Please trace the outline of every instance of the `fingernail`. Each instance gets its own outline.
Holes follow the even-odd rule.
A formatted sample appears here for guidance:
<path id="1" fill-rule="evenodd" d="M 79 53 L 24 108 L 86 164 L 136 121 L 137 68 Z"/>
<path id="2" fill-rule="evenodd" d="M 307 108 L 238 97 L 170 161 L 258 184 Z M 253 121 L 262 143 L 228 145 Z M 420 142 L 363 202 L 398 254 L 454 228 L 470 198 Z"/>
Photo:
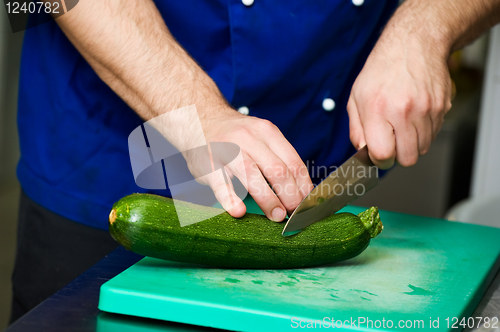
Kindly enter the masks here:
<path id="1" fill-rule="evenodd" d="M 278 208 L 274 208 L 271 214 L 273 222 L 274 221 L 282 221 L 284 218 L 284 210 L 282 208 L 276 207 Z"/>

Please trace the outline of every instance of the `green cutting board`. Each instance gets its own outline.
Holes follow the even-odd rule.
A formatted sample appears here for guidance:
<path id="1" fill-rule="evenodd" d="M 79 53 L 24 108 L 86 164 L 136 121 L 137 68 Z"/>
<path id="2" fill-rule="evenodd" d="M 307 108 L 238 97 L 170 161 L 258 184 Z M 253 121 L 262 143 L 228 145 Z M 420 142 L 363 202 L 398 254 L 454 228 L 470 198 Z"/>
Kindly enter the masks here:
<path id="1" fill-rule="evenodd" d="M 498 268 L 500 253 L 500 229 L 383 211 L 381 216 L 385 229 L 360 256 L 334 265 L 312 268 L 281 270 L 239 270 L 217 269 L 150 258 L 145 258 L 101 286 L 99 307 L 102 311 L 239 331 L 295 331 L 301 327 L 332 328 L 331 322 L 338 330 L 348 329 L 362 331 L 387 331 L 396 329 L 401 324 L 423 331 L 451 331 L 456 318 L 470 317 Z M 349 206 L 342 210 L 359 214 L 361 208 Z M 255 211 L 255 207 L 249 207 L 249 211 Z"/>

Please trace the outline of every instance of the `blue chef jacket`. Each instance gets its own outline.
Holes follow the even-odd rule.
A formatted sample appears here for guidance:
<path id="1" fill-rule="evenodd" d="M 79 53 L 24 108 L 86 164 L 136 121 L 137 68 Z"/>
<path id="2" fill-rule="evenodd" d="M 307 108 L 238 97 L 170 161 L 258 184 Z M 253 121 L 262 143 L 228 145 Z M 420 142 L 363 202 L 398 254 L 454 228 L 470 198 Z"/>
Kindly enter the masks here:
<path id="1" fill-rule="evenodd" d="M 308 166 L 336 166 L 355 152 L 349 139 L 346 105 L 352 84 L 387 20 L 397 5 L 397 0 L 349 0 L 256 0 L 249 6 L 237 0 L 189 0 L 183 1 L 155 0 L 156 4 L 173 36 L 214 80 L 230 104 L 237 108 L 246 106 L 251 116 L 267 119 L 277 125 Z M 135 185 L 128 153 L 127 137 L 142 121 L 97 75 L 64 35 L 55 22 L 50 22 L 26 31 L 22 58 L 18 118 L 21 149 L 21 157 L 17 171 L 22 186 L 27 195 L 42 206 L 74 221 L 107 230 L 107 217 L 113 202 L 130 193 L 147 191 Z M 169 195 L 168 190 L 156 193 Z M 321 180 L 314 174 L 313 181 Z"/>

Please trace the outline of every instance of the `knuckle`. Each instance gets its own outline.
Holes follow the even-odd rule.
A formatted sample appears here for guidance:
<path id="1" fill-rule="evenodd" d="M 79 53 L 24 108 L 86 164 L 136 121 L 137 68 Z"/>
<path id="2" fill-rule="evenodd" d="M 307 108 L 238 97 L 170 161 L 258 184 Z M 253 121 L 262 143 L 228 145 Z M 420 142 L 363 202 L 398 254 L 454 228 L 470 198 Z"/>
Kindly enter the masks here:
<path id="1" fill-rule="evenodd" d="M 430 116 L 432 111 L 430 107 L 424 106 L 426 107 L 421 106 L 419 107 L 417 107 L 414 111 L 417 117 L 417 118 L 421 119 Z"/>
<path id="2" fill-rule="evenodd" d="M 405 167 L 409 167 L 414 165 L 417 163 L 418 157 L 417 155 L 410 155 L 412 156 L 407 156 L 403 158 L 399 158 L 398 161 L 401 166 Z"/>
<path id="3" fill-rule="evenodd" d="M 359 141 L 359 137 L 360 137 L 362 133 L 362 129 L 357 126 L 350 123 L 349 130 L 349 135 L 351 142 L 355 143 L 355 142 Z"/>
<path id="4" fill-rule="evenodd" d="M 353 101 L 352 97 L 353 99 L 352 95 L 351 95 L 348 100 L 347 106 L 346 107 L 349 114 L 353 109 Z"/>
<path id="5" fill-rule="evenodd" d="M 216 174 L 213 173 L 198 179 L 203 182 L 198 182 L 204 184 L 208 184 L 211 189 L 216 193 L 221 190 L 222 187 L 226 187 L 223 179 L 219 178 Z"/>
<path id="6" fill-rule="evenodd" d="M 373 158 L 379 161 L 383 161 L 387 160 L 392 159 L 393 155 L 393 152 L 387 149 L 373 149 L 375 150 L 370 150 L 370 153 Z"/>
<path id="7" fill-rule="evenodd" d="M 293 199 L 291 200 L 285 204 L 285 208 L 288 210 L 292 210 L 296 208 L 301 202 L 301 200 L 297 199 Z"/>
<path id="8" fill-rule="evenodd" d="M 435 102 L 434 111 L 438 113 L 441 113 L 446 111 L 445 101 L 440 99 Z"/>
<path id="9" fill-rule="evenodd" d="M 384 97 L 386 96 L 378 95 L 375 97 L 369 98 L 368 103 L 368 105 L 372 105 L 372 109 L 374 113 L 379 114 L 384 114 L 387 108 L 387 103 L 388 105 L 387 99 Z"/>
<path id="10" fill-rule="evenodd" d="M 259 122 L 259 129 L 262 131 L 266 132 L 270 132 L 276 130 L 277 128 L 272 122 L 266 119 L 261 119 Z"/>
<path id="11" fill-rule="evenodd" d="M 429 147 L 427 146 L 421 149 L 420 150 L 420 155 L 424 155 L 429 151 Z"/>
<path id="12" fill-rule="evenodd" d="M 265 203 L 266 206 L 272 206 L 276 205 L 279 201 L 273 191 L 269 190 L 265 190 L 260 196 L 260 201 Z"/>
<path id="13" fill-rule="evenodd" d="M 351 129 L 350 134 L 350 139 L 351 143 L 355 146 L 357 146 L 358 141 L 357 136 L 358 138 L 357 134 L 355 134 Z"/>
<path id="14" fill-rule="evenodd" d="M 288 169 L 284 164 L 278 163 L 274 163 L 268 167 L 264 167 L 264 174 L 267 178 L 278 179 L 282 179 L 288 177 Z"/>
<path id="15" fill-rule="evenodd" d="M 358 141 L 360 136 L 363 134 L 363 131 L 361 127 L 350 124 L 349 134 L 351 141 Z"/>
<path id="16" fill-rule="evenodd" d="M 237 137 L 242 139 L 244 140 L 250 138 L 251 134 L 251 133 L 250 129 L 246 126 L 241 126 L 237 128 L 234 133 Z"/>
<path id="17" fill-rule="evenodd" d="M 244 158 L 243 161 L 240 162 L 238 166 L 243 172 L 247 173 L 251 173 L 256 169 L 256 165 L 253 160 L 252 160 L 249 158 Z"/>
<path id="18" fill-rule="evenodd" d="M 301 160 L 293 160 L 289 163 L 288 168 L 292 174 L 296 177 L 297 175 L 301 173 L 302 170 L 306 167 Z"/>
<path id="19" fill-rule="evenodd" d="M 412 112 L 414 108 L 414 101 L 410 98 L 402 98 L 401 100 L 397 100 L 396 103 L 396 109 L 399 115 L 403 116 L 404 118 L 408 118 Z"/>
<path id="20" fill-rule="evenodd" d="M 426 95 L 420 98 L 420 102 L 418 108 L 422 111 L 420 112 L 424 112 L 425 116 L 433 107 L 432 106 L 433 104 L 432 99 L 430 95 L 426 94 Z"/>

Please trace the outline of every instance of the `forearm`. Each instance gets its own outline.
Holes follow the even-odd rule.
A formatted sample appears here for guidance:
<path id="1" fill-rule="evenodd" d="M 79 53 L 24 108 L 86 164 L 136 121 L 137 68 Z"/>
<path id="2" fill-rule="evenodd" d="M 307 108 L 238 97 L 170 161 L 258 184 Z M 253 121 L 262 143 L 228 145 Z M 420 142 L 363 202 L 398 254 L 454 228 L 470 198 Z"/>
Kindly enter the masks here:
<path id="1" fill-rule="evenodd" d="M 231 111 L 213 80 L 207 75 L 173 38 L 152 0 L 128 0 L 124 1 L 108 0 L 82 0 L 75 9 L 59 18 L 57 22 L 70 40 L 89 63 L 100 77 L 107 84 L 144 119 L 148 120 L 168 111 L 194 104 L 197 108 L 200 116 L 210 116 L 211 112 Z"/>
<path id="2" fill-rule="evenodd" d="M 406 0 L 398 9 L 389 22 L 383 33 L 399 36 L 408 41 L 414 40 L 419 43 L 431 45 L 439 53 L 446 57 L 452 52 L 463 47 L 478 37 L 488 29 L 500 21 L 500 0 Z"/>

